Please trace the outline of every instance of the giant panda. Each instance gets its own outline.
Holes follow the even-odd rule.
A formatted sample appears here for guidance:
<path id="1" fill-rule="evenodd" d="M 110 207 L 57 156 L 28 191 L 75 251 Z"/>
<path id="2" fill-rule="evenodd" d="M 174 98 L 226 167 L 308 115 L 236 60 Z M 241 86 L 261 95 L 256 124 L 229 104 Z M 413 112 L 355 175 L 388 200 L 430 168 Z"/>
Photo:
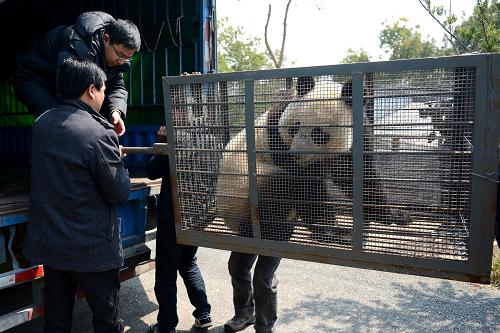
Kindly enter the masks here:
<path id="1" fill-rule="evenodd" d="M 352 143 L 352 81 L 348 81 L 342 85 L 334 82 L 326 82 L 320 90 L 314 89 L 300 98 L 294 103 L 290 103 L 282 114 L 278 125 L 281 137 L 285 145 L 289 147 L 289 154 L 295 157 L 295 164 L 289 164 L 288 173 L 298 177 L 292 182 L 291 197 L 298 203 L 295 207 L 299 216 L 312 229 L 314 238 L 323 239 L 332 238 L 332 233 L 342 236 L 342 230 L 335 227 L 329 208 L 333 197 L 332 193 L 339 192 L 348 200 L 352 200 L 353 182 Z M 363 215 L 366 222 L 379 222 L 385 224 L 407 224 L 411 222 L 408 212 L 388 208 L 387 194 L 375 165 L 372 154 L 367 154 L 363 157 L 364 167 L 363 188 L 370 191 L 364 191 Z M 364 135 L 365 150 L 372 145 L 373 134 L 365 128 Z M 364 112 L 363 117 L 364 125 L 369 122 Z"/>
<path id="2" fill-rule="evenodd" d="M 336 207 L 335 202 L 349 201 L 349 186 L 352 186 L 352 159 L 350 160 L 353 136 L 352 131 L 352 85 L 350 81 L 343 84 L 324 80 L 313 89 L 290 103 L 280 117 L 278 127 L 284 146 L 288 147 L 289 160 L 283 165 L 290 180 L 290 187 L 289 200 L 295 203 L 294 208 L 301 225 L 309 228 L 312 233 L 312 239 L 322 241 L 338 241 L 349 244 L 351 239 L 344 229 L 336 227 L 335 216 L 341 211 L 341 207 Z"/>
<path id="3" fill-rule="evenodd" d="M 335 227 L 331 225 L 325 228 L 315 222 L 320 221 L 330 221 L 332 192 L 343 192 L 345 196 L 352 197 L 352 112 L 351 82 L 341 84 L 333 81 L 326 81 L 317 86 L 312 78 L 298 78 L 295 90 L 285 92 L 279 95 L 276 104 L 255 120 L 255 134 L 257 178 L 262 239 L 288 240 L 296 224 L 301 221 L 313 231 L 313 236 L 336 231 Z M 248 166 L 246 152 L 246 131 L 242 130 L 228 143 L 222 156 L 217 186 L 216 204 L 218 216 L 224 219 L 225 225 L 242 236 L 252 236 L 250 217 L 251 208 L 249 202 Z M 383 191 L 377 191 L 376 206 L 385 207 L 386 199 Z M 334 176 L 337 165 L 342 165 L 344 174 L 341 178 Z M 369 164 L 368 177 L 373 180 L 372 174 L 376 173 L 373 166 Z M 392 215 L 388 209 L 382 207 L 384 211 L 370 212 Z M 341 153 L 334 156 L 324 153 Z M 392 217 L 384 220 L 392 222 Z M 380 182 L 374 185 L 381 187 Z"/>
<path id="4" fill-rule="evenodd" d="M 288 89 L 279 93 L 273 106 L 255 120 L 255 134 L 257 181 L 258 195 L 260 199 L 259 206 L 259 213 L 261 221 L 261 231 L 263 239 L 285 240 L 290 236 L 297 217 L 293 206 L 288 200 L 292 188 L 284 166 L 294 162 L 287 153 L 289 148 L 283 141 L 280 135 L 278 124 L 282 114 L 288 105 L 295 99 L 300 98 L 314 88 L 314 79 L 307 77 L 297 79 L 296 89 Z M 246 130 L 242 130 L 228 142 L 225 148 L 220 163 L 216 194 L 216 207 L 217 215 L 224 220 L 225 225 L 241 236 L 252 237 L 251 216 L 249 202 L 248 164 L 247 157 Z M 272 229 L 280 229 L 280 234 L 275 233 Z"/>

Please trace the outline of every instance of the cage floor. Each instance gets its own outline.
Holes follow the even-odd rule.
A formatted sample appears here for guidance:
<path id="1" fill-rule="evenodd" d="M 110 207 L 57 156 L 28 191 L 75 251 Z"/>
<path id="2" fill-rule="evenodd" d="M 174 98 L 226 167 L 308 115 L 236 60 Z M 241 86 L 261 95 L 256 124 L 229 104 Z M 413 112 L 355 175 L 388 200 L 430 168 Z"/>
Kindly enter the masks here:
<path id="1" fill-rule="evenodd" d="M 450 228 L 443 223 L 431 223 L 426 219 L 415 219 L 408 225 L 390 225 L 374 222 L 364 225 L 363 242 L 363 252 L 389 254 L 401 256 L 460 261 L 468 261 L 468 228 L 458 229 L 454 227 Z M 303 225 L 296 225 L 289 242 L 313 246 L 348 250 L 352 250 L 352 233 L 353 229 L 352 216 L 338 216 L 335 225 L 336 235 L 327 235 L 321 239 L 315 238 L 311 229 Z M 238 234 L 225 225 L 222 218 L 215 218 L 203 231 L 209 233 L 237 236 Z"/>

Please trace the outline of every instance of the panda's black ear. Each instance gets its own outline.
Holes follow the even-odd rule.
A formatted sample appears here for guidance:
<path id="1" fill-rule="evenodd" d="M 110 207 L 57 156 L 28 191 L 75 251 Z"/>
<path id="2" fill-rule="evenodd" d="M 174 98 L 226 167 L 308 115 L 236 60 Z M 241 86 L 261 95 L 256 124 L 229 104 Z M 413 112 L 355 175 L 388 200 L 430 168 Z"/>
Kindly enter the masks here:
<path id="1" fill-rule="evenodd" d="M 305 95 L 311 91 L 315 86 L 315 81 L 313 77 L 298 77 L 297 80 L 297 89 L 296 87 L 298 97 L 301 97 Z"/>
<path id="2" fill-rule="evenodd" d="M 347 105 L 352 107 L 352 81 L 350 80 L 343 84 L 341 94 L 341 98 L 344 102 Z"/>
<path id="3" fill-rule="evenodd" d="M 341 98 L 348 106 L 352 107 L 352 80 L 349 80 L 343 84 L 341 94 Z M 367 94 L 366 88 L 364 86 L 363 91 L 364 96 L 363 99 L 363 106 L 365 106 L 367 102 L 366 94 Z"/>

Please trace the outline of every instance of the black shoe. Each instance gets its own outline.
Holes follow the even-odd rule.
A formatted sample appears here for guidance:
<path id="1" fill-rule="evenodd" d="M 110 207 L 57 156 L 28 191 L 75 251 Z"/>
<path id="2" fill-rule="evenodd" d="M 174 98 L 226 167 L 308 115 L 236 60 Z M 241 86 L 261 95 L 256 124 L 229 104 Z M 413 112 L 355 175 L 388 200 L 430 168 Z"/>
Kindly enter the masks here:
<path id="1" fill-rule="evenodd" d="M 194 326 L 198 328 L 207 328 L 212 326 L 212 322 L 211 318 L 210 313 L 206 312 L 204 312 L 197 318 L 195 320 Z"/>
<path id="2" fill-rule="evenodd" d="M 154 323 L 150 325 L 148 333 L 161 333 L 158 327 L 158 323 Z M 175 329 L 165 332 L 168 333 L 177 333 L 177 330 Z"/>
<path id="3" fill-rule="evenodd" d="M 255 323 L 255 317 L 256 316 L 252 315 L 249 317 L 243 317 L 235 315 L 232 319 L 225 323 L 224 327 L 224 331 L 227 332 L 236 332 L 244 330 L 247 327 Z"/>

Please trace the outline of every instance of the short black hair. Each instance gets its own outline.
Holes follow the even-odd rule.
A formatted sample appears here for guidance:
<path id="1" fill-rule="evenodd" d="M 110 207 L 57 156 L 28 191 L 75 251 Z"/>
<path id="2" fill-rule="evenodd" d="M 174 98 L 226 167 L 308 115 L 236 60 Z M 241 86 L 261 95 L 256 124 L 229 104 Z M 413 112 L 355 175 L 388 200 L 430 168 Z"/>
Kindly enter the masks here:
<path id="1" fill-rule="evenodd" d="M 75 58 L 71 57 L 66 59 L 65 59 L 58 73 L 56 86 L 58 95 L 65 99 L 75 99 L 81 96 L 89 86 L 93 84 L 96 88 L 100 90 L 106 81 L 106 75 L 102 69 L 98 65 L 91 61 L 81 58 Z"/>
<path id="2" fill-rule="evenodd" d="M 105 33 L 109 35 L 112 44 L 123 44 L 126 48 L 135 50 L 139 51 L 141 44 L 141 40 L 139 31 L 136 25 L 132 22 L 128 20 L 118 19 L 105 27 Z"/>

